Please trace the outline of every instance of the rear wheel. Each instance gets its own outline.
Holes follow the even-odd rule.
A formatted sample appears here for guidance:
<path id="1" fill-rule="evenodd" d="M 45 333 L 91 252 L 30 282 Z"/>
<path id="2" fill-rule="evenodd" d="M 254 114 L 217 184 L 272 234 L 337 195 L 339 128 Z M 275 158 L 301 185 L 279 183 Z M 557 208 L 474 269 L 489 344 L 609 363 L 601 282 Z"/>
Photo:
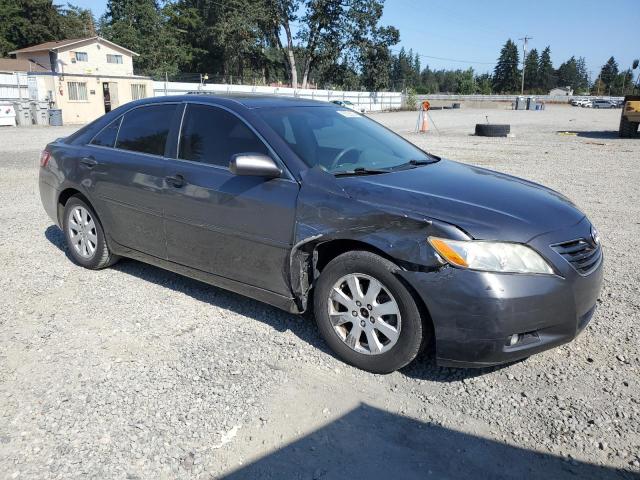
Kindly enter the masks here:
<path id="1" fill-rule="evenodd" d="M 74 262 L 86 268 L 93 269 L 101 269 L 109 266 L 117 261 L 118 257 L 111 253 L 106 243 L 104 232 L 96 214 L 90 205 L 78 196 L 72 196 L 65 205 L 63 216 L 63 229 L 70 256 Z"/>
<path id="2" fill-rule="evenodd" d="M 314 312 L 320 333 L 337 355 L 346 362 L 359 368 L 375 373 L 390 373 L 408 364 L 417 356 L 424 341 L 425 332 L 419 310 L 411 294 L 396 275 L 398 268 L 395 264 L 375 254 L 364 251 L 353 251 L 338 256 L 325 267 L 317 283 L 314 295 Z"/>

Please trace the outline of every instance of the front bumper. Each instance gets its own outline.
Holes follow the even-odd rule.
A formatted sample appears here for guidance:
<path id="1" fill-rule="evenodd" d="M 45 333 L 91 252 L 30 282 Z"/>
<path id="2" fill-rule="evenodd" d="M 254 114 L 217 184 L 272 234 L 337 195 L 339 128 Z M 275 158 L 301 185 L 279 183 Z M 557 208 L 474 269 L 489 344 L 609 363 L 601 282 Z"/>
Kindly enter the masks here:
<path id="1" fill-rule="evenodd" d="M 439 365 L 462 367 L 483 367 L 515 361 L 571 341 L 584 329 L 592 317 L 603 280 L 603 259 L 589 275 L 580 275 L 572 266 L 548 246 L 561 241 L 567 241 L 591 231 L 587 219 L 566 231 L 542 235 L 529 242 L 556 267 L 559 275 L 531 275 L 486 273 L 447 267 L 435 272 L 402 271 L 401 275 L 414 287 L 428 308 L 434 327 L 436 358 Z M 513 334 L 522 334 L 522 340 L 510 347 L 509 340 Z"/>

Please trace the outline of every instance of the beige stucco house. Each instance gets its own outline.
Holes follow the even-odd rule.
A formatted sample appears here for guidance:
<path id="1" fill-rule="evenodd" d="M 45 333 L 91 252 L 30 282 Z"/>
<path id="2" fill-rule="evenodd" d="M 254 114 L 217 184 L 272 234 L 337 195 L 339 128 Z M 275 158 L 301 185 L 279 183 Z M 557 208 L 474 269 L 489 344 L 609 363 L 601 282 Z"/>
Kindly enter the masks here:
<path id="1" fill-rule="evenodd" d="M 86 123 L 127 102 L 153 95 L 153 83 L 150 78 L 134 75 L 132 58 L 138 54 L 96 35 L 90 38 L 65 40 L 49 42 L 10 52 L 18 60 L 28 61 L 33 65 L 40 67 L 43 71 L 30 71 L 29 86 L 30 97 L 34 100 L 46 100 L 62 110 L 64 123 Z"/>

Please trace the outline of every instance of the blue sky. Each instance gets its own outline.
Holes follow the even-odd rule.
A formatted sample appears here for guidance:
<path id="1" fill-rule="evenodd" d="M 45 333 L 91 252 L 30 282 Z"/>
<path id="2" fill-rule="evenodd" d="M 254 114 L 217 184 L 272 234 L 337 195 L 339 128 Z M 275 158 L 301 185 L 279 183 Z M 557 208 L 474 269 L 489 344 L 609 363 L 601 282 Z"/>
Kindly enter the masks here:
<path id="1" fill-rule="evenodd" d="M 609 0 L 605 2 L 592 0 L 456 0 L 452 1 L 416 0 L 386 0 L 383 24 L 396 26 L 400 30 L 401 42 L 396 51 L 402 46 L 424 55 L 421 59 L 422 66 L 428 64 L 433 68 L 473 68 L 480 72 L 491 71 L 501 48 L 508 37 L 516 40 L 527 35 L 534 38 L 529 42 L 529 48 L 537 48 L 540 52 L 546 45 L 550 45 L 555 68 L 571 56 L 584 56 L 595 79 L 601 67 L 611 55 L 615 56 L 621 69 L 630 65 L 634 58 L 640 57 L 640 2 L 636 0 Z M 106 2 L 102 0 L 69 0 L 74 4 L 89 8 L 98 16 L 104 12 Z M 446 58 L 451 60 L 432 59 L 425 56 Z"/>

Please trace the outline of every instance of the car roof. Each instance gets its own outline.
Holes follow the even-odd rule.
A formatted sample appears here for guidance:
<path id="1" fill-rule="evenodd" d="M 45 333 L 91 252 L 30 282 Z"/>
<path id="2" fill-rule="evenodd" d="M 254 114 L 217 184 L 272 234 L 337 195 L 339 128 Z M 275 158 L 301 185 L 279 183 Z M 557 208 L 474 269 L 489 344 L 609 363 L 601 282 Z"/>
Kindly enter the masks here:
<path id="1" fill-rule="evenodd" d="M 269 95 L 224 95 L 204 93 L 192 93 L 183 95 L 154 97 L 140 103 L 159 103 L 173 101 L 196 101 L 200 103 L 223 104 L 236 103 L 250 109 L 265 108 L 308 107 L 323 107 L 332 106 L 332 103 L 325 101 L 318 101 L 287 96 Z"/>

